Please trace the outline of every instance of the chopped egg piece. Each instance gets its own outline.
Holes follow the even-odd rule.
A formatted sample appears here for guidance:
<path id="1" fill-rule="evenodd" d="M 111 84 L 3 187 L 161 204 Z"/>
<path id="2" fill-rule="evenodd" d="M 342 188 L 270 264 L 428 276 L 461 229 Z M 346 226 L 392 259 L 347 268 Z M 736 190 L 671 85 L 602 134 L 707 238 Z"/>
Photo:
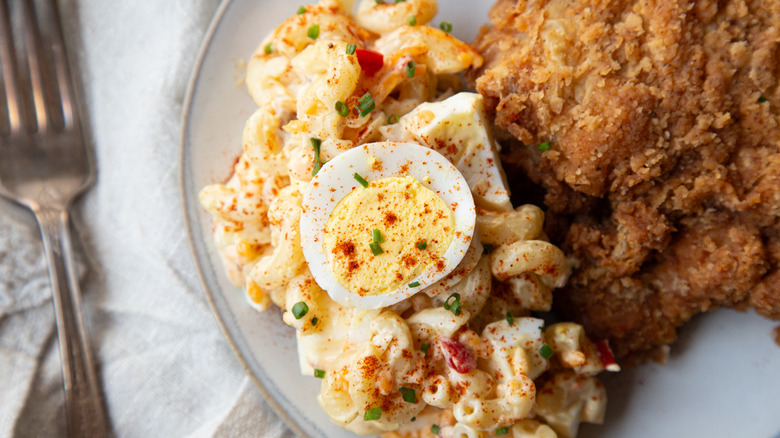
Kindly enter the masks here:
<path id="1" fill-rule="evenodd" d="M 421 143 L 442 154 L 453 163 L 464 176 L 470 187 L 477 205 L 495 211 L 511 211 L 510 193 L 507 187 L 506 178 L 501 167 L 497 149 L 491 134 L 489 121 L 486 115 L 482 96 L 475 93 L 461 92 L 441 102 L 431 102 L 421 104 L 411 112 L 401 117 L 398 124 L 387 127 L 384 134 L 391 140 L 409 140 Z"/>

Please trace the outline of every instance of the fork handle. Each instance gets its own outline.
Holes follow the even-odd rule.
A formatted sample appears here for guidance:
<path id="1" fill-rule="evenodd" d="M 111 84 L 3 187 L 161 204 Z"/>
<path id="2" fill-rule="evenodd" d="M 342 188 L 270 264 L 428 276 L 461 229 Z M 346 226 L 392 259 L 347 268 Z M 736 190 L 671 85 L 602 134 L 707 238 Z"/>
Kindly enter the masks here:
<path id="1" fill-rule="evenodd" d="M 56 320 L 65 394 L 68 437 L 72 438 L 79 437 L 98 438 L 107 436 L 108 430 L 105 410 L 82 319 L 80 307 L 80 293 L 77 274 L 73 263 L 68 214 L 66 205 L 59 208 L 34 208 L 35 215 L 40 227 L 52 292 Z"/>

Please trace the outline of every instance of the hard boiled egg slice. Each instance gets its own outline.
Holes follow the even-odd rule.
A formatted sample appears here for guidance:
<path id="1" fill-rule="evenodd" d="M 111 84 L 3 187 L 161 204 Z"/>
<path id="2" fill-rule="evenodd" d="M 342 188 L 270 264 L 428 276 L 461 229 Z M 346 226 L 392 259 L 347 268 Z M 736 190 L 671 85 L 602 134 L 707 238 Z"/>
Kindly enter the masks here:
<path id="1" fill-rule="evenodd" d="M 303 254 L 317 283 L 338 303 L 364 309 L 375 309 L 388 306 L 411 296 L 444 277 L 458 265 L 468 249 L 474 233 L 476 212 L 473 198 L 467 182 L 454 165 L 438 152 L 415 143 L 381 142 L 361 145 L 340 154 L 325 164 L 309 184 L 309 190 L 304 196 L 300 225 Z"/>

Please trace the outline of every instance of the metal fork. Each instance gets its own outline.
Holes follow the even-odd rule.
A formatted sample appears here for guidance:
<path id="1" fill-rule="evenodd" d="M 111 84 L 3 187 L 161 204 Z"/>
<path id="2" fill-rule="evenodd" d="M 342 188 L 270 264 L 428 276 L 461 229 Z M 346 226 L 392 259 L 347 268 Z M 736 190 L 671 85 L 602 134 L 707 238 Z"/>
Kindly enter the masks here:
<path id="1" fill-rule="evenodd" d="M 81 316 L 79 287 L 72 257 L 68 209 L 73 200 L 95 181 L 95 169 L 91 153 L 79 115 L 78 85 L 71 79 L 56 0 L 40 0 L 36 6 L 33 0 L 0 0 L 0 57 L 5 107 L 0 109 L 0 194 L 32 210 L 40 227 L 52 290 L 64 384 L 68 433 L 69 437 L 101 437 L 109 433 L 102 397 Z"/>

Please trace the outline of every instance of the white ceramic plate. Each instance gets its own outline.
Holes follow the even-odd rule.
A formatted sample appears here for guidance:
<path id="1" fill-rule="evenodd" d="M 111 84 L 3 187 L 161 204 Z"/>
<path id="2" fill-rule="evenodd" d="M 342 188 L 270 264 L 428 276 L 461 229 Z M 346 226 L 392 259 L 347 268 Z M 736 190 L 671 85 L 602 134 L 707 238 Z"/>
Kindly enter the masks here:
<path id="1" fill-rule="evenodd" d="M 254 105 L 243 87 L 237 87 L 237 60 L 248 58 L 263 37 L 281 21 L 295 12 L 299 4 L 283 0 L 233 0 L 224 2 L 211 25 L 191 82 L 184 108 L 181 161 L 183 198 L 191 241 L 211 305 L 233 349 L 269 403 L 297 434 L 304 437 L 323 438 L 351 437 L 352 435 L 331 424 L 316 402 L 320 380 L 299 375 L 293 330 L 282 323 L 280 312 L 274 309 L 259 315 L 245 303 L 243 293 L 231 285 L 224 273 L 211 239 L 211 220 L 197 203 L 197 192 L 205 185 L 224 180 L 241 149 L 241 134 L 244 122 L 254 110 Z M 772 342 L 771 333 L 774 323 L 753 315 L 724 310 L 697 318 L 682 331 L 680 340 L 674 345 L 670 360 L 665 366 L 650 364 L 635 370 L 603 378 L 608 389 L 609 401 L 606 424 L 602 426 L 583 425 L 580 437 L 739 437 L 780 438 L 780 348 Z M 440 0 L 440 13 L 434 23 L 444 20 L 453 22 L 455 35 L 470 42 L 485 21 L 491 0 Z"/>

